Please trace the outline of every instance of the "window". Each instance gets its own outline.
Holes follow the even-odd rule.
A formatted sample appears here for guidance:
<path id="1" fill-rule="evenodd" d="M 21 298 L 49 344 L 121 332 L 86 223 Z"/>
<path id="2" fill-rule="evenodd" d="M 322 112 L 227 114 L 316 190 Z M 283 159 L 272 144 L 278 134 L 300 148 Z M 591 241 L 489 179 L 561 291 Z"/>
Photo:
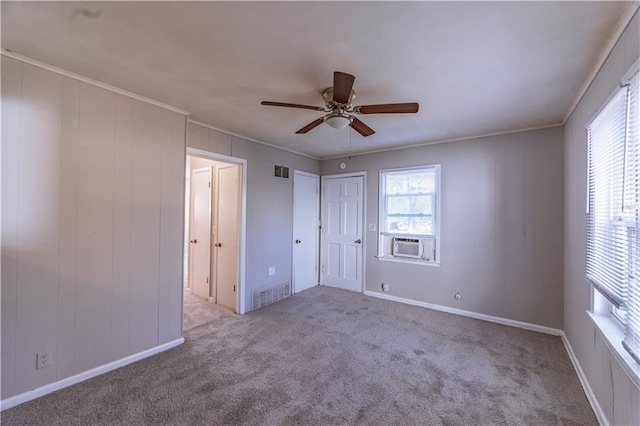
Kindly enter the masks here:
<path id="1" fill-rule="evenodd" d="M 587 280 L 610 302 L 610 314 L 623 325 L 625 331 L 622 345 L 636 361 L 640 364 L 640 240 L 637 235 L 640 228 L 640 98 L 639 94 L 640 76 L 637 71 L 623 87 L 618 90 L 607 104 L 588 125 L 588 199 Z"/>
<path id="2" fill-rule="evenodd" d="M 388 170 L 381 170 L 380 173 L 379 258 L 424 263 L 437 263 L 439 256 L 437 248 L 439 229 L 438 204 L 439 190 L 440 164 L 420 167 Z"/>

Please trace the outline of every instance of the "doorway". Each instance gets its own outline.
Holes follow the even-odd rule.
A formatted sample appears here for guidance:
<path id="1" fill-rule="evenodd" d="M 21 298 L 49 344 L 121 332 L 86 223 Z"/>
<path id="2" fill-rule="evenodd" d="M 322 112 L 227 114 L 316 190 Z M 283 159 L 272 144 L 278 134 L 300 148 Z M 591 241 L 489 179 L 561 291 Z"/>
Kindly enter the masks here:
<path id="1" fill-rule="evenodd" d="M 321 284 L 358 292 L 363 292 L 363 256 L 365 189 L 366 174 L 359 173 L 327 176 L 322 178 L 322 208 L 321 259 Z"/>
<path id="2" fill-rule="evenodd" d="M 240 296 L 244 279 L 244 236 L 245 222 L 244 207 L 246 200 L 244 188 L 246 172 L 246 163 L 242 160 L 188 148 L 185 181 L 185 275 L 184 279 L 185 291 L 185 330 L 189 327 L 189 307 L 198 304 L 202 309 L 203 303 L 213 304 L 240 314 L 244 313 L 244 305 Z M 203 313 L 201 308 L 198 313 L 198 320 L 202 320 Z"/>

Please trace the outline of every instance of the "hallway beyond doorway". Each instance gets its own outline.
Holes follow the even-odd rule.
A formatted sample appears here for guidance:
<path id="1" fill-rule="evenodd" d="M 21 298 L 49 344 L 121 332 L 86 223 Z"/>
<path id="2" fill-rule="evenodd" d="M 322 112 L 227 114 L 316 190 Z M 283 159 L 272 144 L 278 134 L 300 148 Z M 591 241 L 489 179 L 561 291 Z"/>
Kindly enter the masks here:
<path id="1" fill-rule="evenodd" d="M 238 303 L 239 271 L 240 251 L 241 181 L 242 165 L 229 162 L 188 155 L 187 160 L 185 194 L 185 274 L 186 289 L 193 295 L 228 308 L 235 312 L 239 310 Z"/>
<path id="2" fill-rule="evenodd" d="M 183 332 L 185 332 L 192 329 L 218 320 L 229 315 L 233 315 L 232 311 L 209 302 L 190 293 L 188 289 L 184 288 Z"/>

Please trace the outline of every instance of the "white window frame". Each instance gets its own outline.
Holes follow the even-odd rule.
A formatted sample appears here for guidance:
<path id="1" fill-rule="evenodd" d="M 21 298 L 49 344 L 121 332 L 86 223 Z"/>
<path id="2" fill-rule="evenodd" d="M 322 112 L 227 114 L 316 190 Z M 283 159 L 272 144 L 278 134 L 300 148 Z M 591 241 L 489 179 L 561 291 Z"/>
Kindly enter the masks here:
<path id="1" fill-rule="evenodd" d="M 440 252 L 440 230 L 441 216 L 440 212 L 441 200 L 441 164 L 429 164 L 425 165 L 387 169 L 381 169 L 379 172 L 379 204 L 378 227 L 378 259 L 385 261 L 423 265 L 434 266 L 440 266 L 441 259 Z M 434 234 L 415 234 L 387 232 L 385 224 L 386 222 L 386 192 L 385 177 L 387 174 L 409 172 L 427 169 L 435 169 L 435 184 L 433 213 L 436 218 L 433 222 Z M 435 239 L 435 255 L 433 260 L 419 259 L 413 259 L 393 256 L 389 251 L 384 248 L 389 244 L 387 240 L 394 237 L 406 238 Z"/>
<path id="2" fill-rule="evenodd" d="M 593 286 L 591 286 L 591 303 L 589 315 L 603 339 L 629 377 L 636 385 L 640 387 L 640 363 L 636 362 L 624 347 L 622 343 L 625 338 L 625 326 L 623 322 L 623 318 L 618 314 L 616 306 L 612 302 Z M 628 84 L 631 79 L 640 69 L 640 57 L 627 72 L 621 81 L 621 86 Z M 622 88 L 617 87 L 616 88 L 594 115 L 594 116 L 587 124 L 588 128 L 594 120 L 600 113 L 613 99 Z M 589 179 L 587 178 L 587 213 L 589 205 Z M 589 175 L 589 166 L 587 163 L 587 176 Z M 587 282 L 591 283 L 587 278 Z"/>

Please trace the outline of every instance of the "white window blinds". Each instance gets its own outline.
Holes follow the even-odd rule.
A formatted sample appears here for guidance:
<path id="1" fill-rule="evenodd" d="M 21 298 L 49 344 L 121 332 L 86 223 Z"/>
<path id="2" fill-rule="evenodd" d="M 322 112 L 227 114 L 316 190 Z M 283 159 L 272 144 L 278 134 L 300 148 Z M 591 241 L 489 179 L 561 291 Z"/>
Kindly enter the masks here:
<path id="1" fill-rule="evenodd" d="M 625 337 L 623 345 L 636 361 L 640 363 L 640 240 L 636 236 L 636 230 L 640 228 L 640 118 L 640 74 L 636 73 L 631 79 L 628 89 L 627 130 L 625 188 L 625 205 L 633 224 L 633 238 L 631 242 L 630 257 L 629 282 L 627 292 L 627 299 L 624 306 L 625 314 Z"/>
<path id="2" fill-rule="evenodd" d="M 629 257 L 629 233 L 633 230 L 628 227 L 623 204 L 624 190 L 625 152 L 627 105 L 627 88 L 622 88 L 588 126 L 588 228 L 587 251 L 587 278 L 592 284 L 598 290 L 617 307 L 621 307 L 626 299 L 627 293 Z"/>
<path id="3" fill-rule="evenodd" d="M 587 280 L 617 308 L 625 329 L 624 347 L 636 361 L 640 363 L 640 240 L 637 235 L 640 225 L 640 76 L 637 72 L 626 85 L 620 89 L 588 126 L 588 227 L 587 250 Z"/>

